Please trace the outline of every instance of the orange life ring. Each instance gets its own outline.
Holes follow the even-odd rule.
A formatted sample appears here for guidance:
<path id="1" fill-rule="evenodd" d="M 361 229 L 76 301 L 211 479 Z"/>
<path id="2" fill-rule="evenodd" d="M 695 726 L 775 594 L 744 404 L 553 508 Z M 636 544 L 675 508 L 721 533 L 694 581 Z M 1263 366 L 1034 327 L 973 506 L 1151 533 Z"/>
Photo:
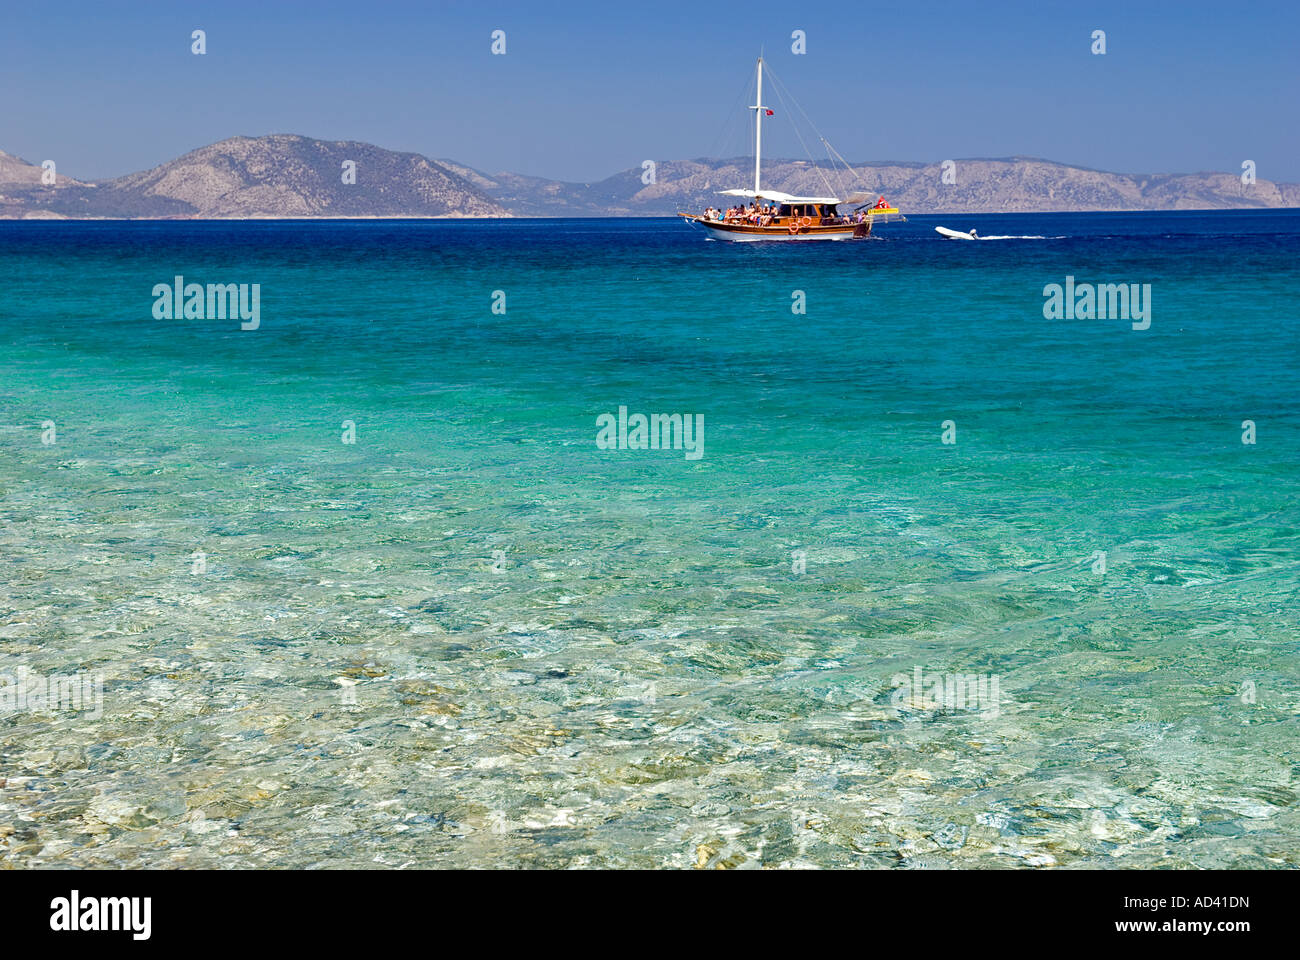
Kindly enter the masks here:
<path id="1" fill-rule="evenodd" d="M 797 234 L 799 231 L 799 224 L 792 219 L 789 225 L 789 233 L 793 235 Z"/>
<path id="2" fill-rule="evenodd" d="M 811 226 L 813 220 L 809 217 L 803 217 L 800 222 L 802 226 L 806 227 Z"/>

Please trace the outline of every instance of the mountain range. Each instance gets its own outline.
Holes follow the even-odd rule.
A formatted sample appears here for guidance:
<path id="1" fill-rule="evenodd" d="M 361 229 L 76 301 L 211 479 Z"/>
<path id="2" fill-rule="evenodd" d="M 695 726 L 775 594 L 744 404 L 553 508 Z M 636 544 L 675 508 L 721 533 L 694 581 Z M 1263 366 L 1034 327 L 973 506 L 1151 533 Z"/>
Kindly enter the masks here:
<path id="1" fill-rule="evenodd" d="M 293 134 L 230 138 L 193 151 L 151 169 L 95 183 L 59 175 L 46 184 L 42 167 L 0 151 L 0 218 L 213 219 L 379 217 L 582 217 L 661 216 L 723 203 L 719 191 L 751 183 L 753 161 L 745 158 L 656 161 L 652 175 L 639 164 L 596 183 L 567 182 L 509 173 L 488 174 L 455 161 L 393 151 L 357 141 L 323 141 Z M 823 196 L 859 191 L 883 195 L 906 213 L 1146 210 L 1300 207 L 1300 185 L 1260 180 L 1246 185 L 1237 173 L 1125 174 L 1097 171 L 1034 158 L 1014 157 L 1001 159 L 960 159 L 943 163 L 875 162 L 833 167 L 808 161 L 776 160 L 764 162 L 764 186 L 798 195 Z"/>

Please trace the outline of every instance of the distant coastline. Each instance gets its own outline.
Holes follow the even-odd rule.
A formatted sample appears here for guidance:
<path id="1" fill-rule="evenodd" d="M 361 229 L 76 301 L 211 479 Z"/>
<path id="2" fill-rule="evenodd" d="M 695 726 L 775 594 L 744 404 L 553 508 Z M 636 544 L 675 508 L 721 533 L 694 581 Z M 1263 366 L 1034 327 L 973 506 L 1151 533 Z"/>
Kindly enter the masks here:
<path id="1" fill-rule="evenodd" d="M 470 220 L 493 221 L 497 220 L 558 219 L 563 218 L 537 218 L 517 217 L 511 214 L 486 216 L 444 215 L 412 215 L 402 214 L 380 215 L 352 215 L 348 216 L 327 214 L 312 216 L 251 215 L 247 216 L 159 216 L 155 217 L 139 216 L 132 217 L 116 216 L 79 216 L 37 211 L 20 217 L 0 216 L 0 220 L 19 222 L 54 221 L 88 222 L 283 222 L 417 220 Z"/>
<path id="2" fill-rule="evenodd" d="M 94 183 L 72 179 L 43 161 L 30 162 L 0 151 L 0 219 L 142 220 L 483 219 L 669 216 L 715 202 L 719 191 L 747 182 L 753 167 L 747 158 L 647 161 L 595 183 L 564 182 L 509 173 L 487 174 L 457 162 L 392 151 L 358 141 L 322 141 L 294 134 L 228 138 L 145 171 Z M 838 170 L 806 161 L 775 160 L 764 163 L 764 179 L 771 187 L 806 196 L 853 189 L 878 192 L 909 214 L 1116 212 L 1300 208 L 1300 185 L 1254 178 L 1254 171 L 1183 174 L 1118 174 L 1027 157 L 996 159 L 859 163 Z"/>
<path id="3" fill-rule="evenodd" d="M 92 217 L 37 213 L 22 217 L 0 216 L 0 223 L 74 222 L 79 223 L 313 223 L 387 221 L 517 222 L 522 223 L 562 220 L 651 220 L 676 221 L 678 216 L 665 214 L 581 215 L 569 216 L 521 216 L 510 214 L 494 216 L 418 215 L 348 216 L 327 215 L 311 216 L 275 216 L 269 215 L 241 217 L 168 216 L 164 217 Z M 1045 210 L 995 211 L 937 210 L 911 213 L 913 217 L 973 216 L 992 217 L 1048 216 L 1067 214 L 1136 214 L 1171 213 L 1181 214 L 1282 213 L 1300 210 L 1300 206 L 1287 207 L 1185 208 L 1174 210 Z"/>

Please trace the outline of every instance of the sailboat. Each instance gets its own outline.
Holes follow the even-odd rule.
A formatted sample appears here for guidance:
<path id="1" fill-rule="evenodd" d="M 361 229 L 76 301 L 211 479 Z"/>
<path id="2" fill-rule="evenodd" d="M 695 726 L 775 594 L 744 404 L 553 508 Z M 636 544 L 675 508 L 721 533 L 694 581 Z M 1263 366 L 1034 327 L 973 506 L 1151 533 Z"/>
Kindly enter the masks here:
<path id="1" fill-rule="evenodd" d="M 864 239 L 869 237 L 875 220 L 899 215 L 898 208 L 889 206 L 882 196 L 867 210 L 871 198 L 865 193 L 853 193 L 843 198 L 794 196 L 780 191 L 763 189 L 761 182 L 762 121 L 765 115 L 772 116 L 772 111 L 763 104 L 763 59 L 760 55 L 757 62 L 756 85 L 756 104 L 748 108 L 755 111 L 754 189 L 732 189 L 721 191 L 721 195 L 751 199 L 756 212 L 730 216 L 720 211 L 711 210 L 702 215 L 679 213 L 687 222 L 703 228 L 712 238 L 730 241 L 791 241 Z M 852 212 L 840 212 L 840 205 L 856 207 Z"/>

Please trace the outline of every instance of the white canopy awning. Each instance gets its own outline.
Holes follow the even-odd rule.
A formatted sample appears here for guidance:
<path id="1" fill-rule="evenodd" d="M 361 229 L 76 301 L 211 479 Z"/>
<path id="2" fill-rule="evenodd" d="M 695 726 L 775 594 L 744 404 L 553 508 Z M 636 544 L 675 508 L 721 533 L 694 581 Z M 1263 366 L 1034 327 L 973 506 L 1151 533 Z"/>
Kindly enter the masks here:
<path id="1" fill-rule="evenodd" d="M 720 191 L 723 195 L 742 197 L 752 197 L 782 204 L 827 204 L 832 205 L 843 202 L 835 198 L 819 197 L 797 197 L 779 191 L 763 190 L 756 193 L 752 190 L 740 189 Z"/>

